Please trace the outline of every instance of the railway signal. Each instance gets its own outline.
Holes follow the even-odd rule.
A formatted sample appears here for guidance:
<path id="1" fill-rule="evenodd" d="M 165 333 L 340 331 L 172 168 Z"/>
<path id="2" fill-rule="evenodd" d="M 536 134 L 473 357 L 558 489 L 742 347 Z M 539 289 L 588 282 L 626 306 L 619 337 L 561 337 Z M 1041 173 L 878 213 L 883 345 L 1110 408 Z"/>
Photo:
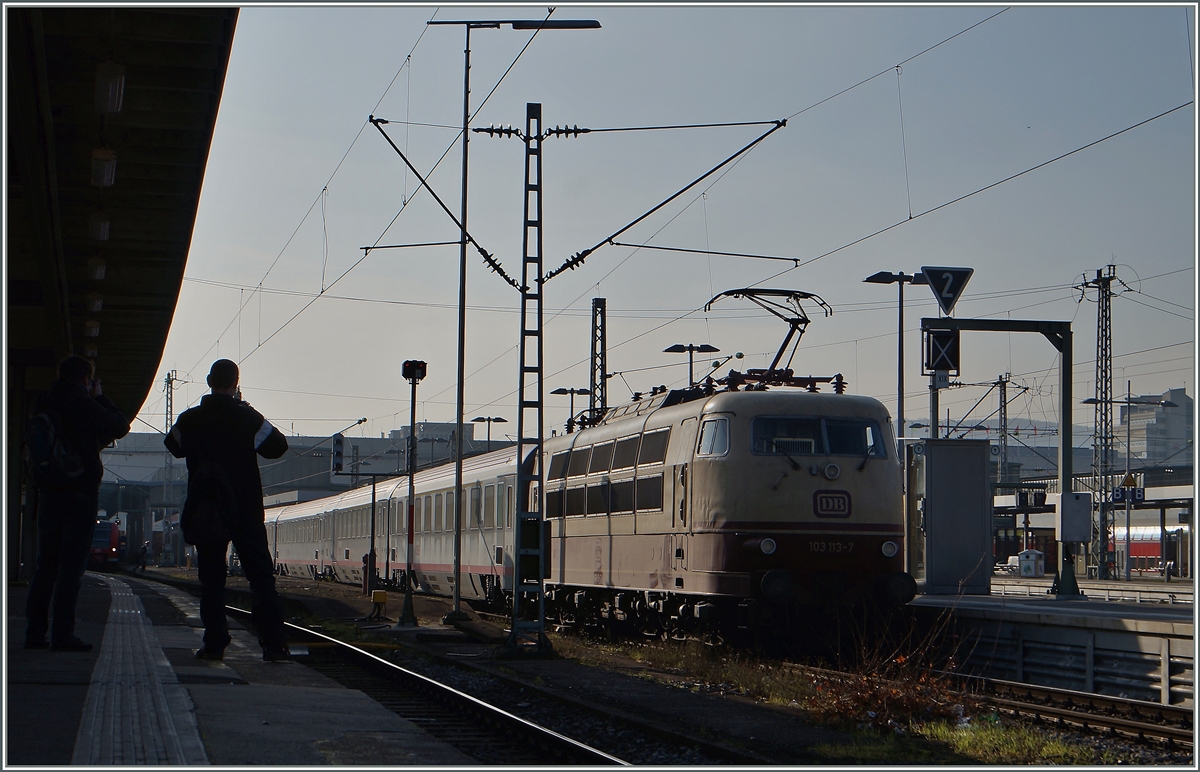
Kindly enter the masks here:
<path id="1" fill-rule="evenodd" d="M 949 316 L 952 312 L 955 305 L 973 274 L 973 268 L 957 267 L 923 266 L 921 270 L 933 292 L 944 314 Z"/>

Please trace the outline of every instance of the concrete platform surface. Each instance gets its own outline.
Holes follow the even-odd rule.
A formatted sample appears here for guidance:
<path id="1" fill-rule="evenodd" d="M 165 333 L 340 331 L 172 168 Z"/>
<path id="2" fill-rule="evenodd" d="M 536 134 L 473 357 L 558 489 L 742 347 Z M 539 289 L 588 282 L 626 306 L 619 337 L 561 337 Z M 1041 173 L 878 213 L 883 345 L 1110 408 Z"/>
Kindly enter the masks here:
<path id="1" fill-rule="evenodd" d="M 357 691 L 348 689 L 298 663 L 264 663 L 255 636 L 230 618 L 231 643 L 222 662 L 196 661 L 193 653 L 202 644 L 197 599 L 164 585 L 133 578 L 87 573 L 77 608 L 77 635 L 95 646 L 92 652 L 78 653 L 24 649 L 26 587 L 10 586 L 7 592 L 5 666 L 6 684 L 4 765 L 64 766 L 74 764 L 122 766 L 180 764 L 315 766 L 319 765 L 473 765 L 475 761 Z"/>

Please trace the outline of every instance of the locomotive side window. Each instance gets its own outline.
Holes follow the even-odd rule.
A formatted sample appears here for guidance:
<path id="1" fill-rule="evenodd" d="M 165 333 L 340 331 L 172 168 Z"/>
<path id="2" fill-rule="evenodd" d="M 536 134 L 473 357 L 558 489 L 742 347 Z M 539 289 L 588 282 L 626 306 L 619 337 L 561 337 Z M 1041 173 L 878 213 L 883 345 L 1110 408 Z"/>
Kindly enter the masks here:
<path id="1" fill-rule="evenodd" d="M 570 455 L 570 450 L 554 454 L 551 458 L 546 479 L 551 480 L 564 478 L 566 474 L 568 459 Z"/>
<path id="2" fill-rule="evenodd" d="M 493 529 L 495 525 L 495 486 L 489 485 L 484 488 L 483 519 L 483 527 L 487 529 Z"/>
<path id="3" fill-rule="evenodd" d="M 584 515 L 586 511 L 586 488 L 582 487 L 568 489 L 565 493 L 565 501 L 564 512 L 566 516 L 579 515 Z"/>
<path id="4" fill-rule="evenodd" d="M 621 469 L 629 468 L 634 466 L 636 462 L 638 450 L 639 436 L 635 435 L 621 439 L 616 442 L 611 468 L 615 471 Z"/>
<path id="5" fill-rule="evenodd" d="M 587 514 L 592 515 L 604 515 L 608 513 L 608 491 L 609 485 L 606 483 L 588 485 L 586 489 L 586 498 Z"/>
<path id="6" fill-rule="evenodd" d="M 728 419 L 722 418 L 705 419 L 701 425 L 698 455 L 725 455 L 729 448 Z"/>
<path id="7" fill-rule="evenodd" d="M 614 442 L 606 442 L 593 447 L 589 468 L 588 470 L 589 474 L 608 472 L 612 461 Z"/>
<path id="8" fill-rule="evenodd" d="M 588 469 L 591 449 L 589 446 L 582 448 L 575 448 L 571 453 L 568 469 L 568 476 L 578 476 L 586 474 Z"/>
<path id="9" fill-rule="evenodd" d="M 610 499 L 611 511 L 614 513 L 621 513 L 632 512 L 634 508 L 634 480 L 627 480 L 627 481 L 612 483 L 610 487 Z"/>
<path id="10" fill-rule="evenodd" d="M 644 434 L 642 440 L 638 457 L 638 465 L 661 463 L 665 458 L 670 431 L 669 428 Z"/>
<path id="11" fill-rule="evenodd" d="M 564 496 L 564 491 L 560 490 L 551 490 L 546 492 L 546 517 L 562 517 L 564 514 L 563 506 Z"/>
<path id="12" fill-rule="evenodd" d="M 780 417 L 756 417 L 752 424 L 752 452 L 756 454 L 801 455 L 819 455 L 824 453 L 824 444 L 820 418 Z"/>
<path id="13" fill-rule="evenodd" d="M 644 511 L 661 510 L 663 506 L 663 478 L 661 474 L 652 477 L 638 478 L 636 482 L 636 508 L 639 512 Z"/>
<path id="14" fill-rule="evenodd" d="M 847 455 L 863 457 L 882 458 L 887 456 L 879 428 L 873 421 L 845 419 L 825 419 L 830 455 Z"/>

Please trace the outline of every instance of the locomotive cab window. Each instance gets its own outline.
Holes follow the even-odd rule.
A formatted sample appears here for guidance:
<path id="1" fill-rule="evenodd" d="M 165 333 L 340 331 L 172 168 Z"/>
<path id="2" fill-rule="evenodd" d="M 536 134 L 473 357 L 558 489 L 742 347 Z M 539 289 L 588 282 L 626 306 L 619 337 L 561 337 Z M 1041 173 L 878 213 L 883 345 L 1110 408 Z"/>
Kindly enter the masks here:
<path id="1" fill-rule="evenodd" d="M 870 419 L 816 418 L 787 416 L 783 417 L 761 416 L 754 419 L 752 426 L 752 452 L 757 454 L 797 456 L 812 455 L 835 455 L 871 458 L 885 458 L 886 452 L 883 436 L 876 422 Z"/>
<path id="2" fill-rule="evenodd" d="M 874 421 L 859 419 L 826 419 L 825 423 L 829 446 L 829 454 L 834 455 L 847 455 L 860 457 L 881 458 L 886 456 L 882 435 Z"/>
<path id="3" fill-rule="evenodd" d="M 725 455 L 728 451 L 729 446 L 728 419 L 722 417 L 704 420 L 701 427 L 699 443 L 697 454 L 704 456 L 716 456 Z"/>

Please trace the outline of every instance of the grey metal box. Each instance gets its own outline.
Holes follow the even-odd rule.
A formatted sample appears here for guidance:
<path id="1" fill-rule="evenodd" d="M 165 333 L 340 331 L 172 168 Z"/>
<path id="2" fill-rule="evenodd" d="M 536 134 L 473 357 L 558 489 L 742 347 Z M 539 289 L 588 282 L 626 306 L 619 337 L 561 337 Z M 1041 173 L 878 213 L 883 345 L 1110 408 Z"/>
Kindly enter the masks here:
<path id="1" fill-rule="evenodd" d="M 924 509 L 926 540 L 926 594 L 990 594 L 990 580 L 993 570 L 992 496 L 991 491 L 989 442 L 985 440 L 928 440 L 925 444 L 925 465 L 926 479 Z"/>

